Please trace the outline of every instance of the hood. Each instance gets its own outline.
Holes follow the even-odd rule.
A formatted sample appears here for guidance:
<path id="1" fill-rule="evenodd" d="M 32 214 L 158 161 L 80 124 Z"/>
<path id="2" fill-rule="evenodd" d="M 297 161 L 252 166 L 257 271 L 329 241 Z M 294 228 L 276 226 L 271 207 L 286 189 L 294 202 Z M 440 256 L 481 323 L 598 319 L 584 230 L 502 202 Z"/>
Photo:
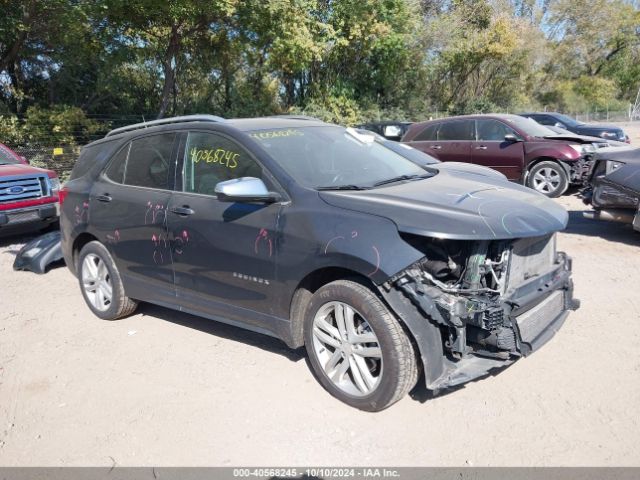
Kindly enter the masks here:
<path id="1" fill-rule="evenodd" d="M 5 165 L 0 165 L 0 178 L 4 177 L 20 175 L 37 174 L 48 174 L 49 170 L 44 169 L 36 167 L 30 165 L 18 164 L 9 164 Z"/>
<path id="2" fill-rule="evenodd" d="M 434 177 L 362 191 L 323 191 L 318 193 L 324 201 L 334 206 L 388 218 L 396 224 L 399 231 L 432 237 L 464 240 L 475 239 L 506 239 L 539 236 L 565 229 L 569 215 L 564 208 L 546 197 L 528 188 L 509 182 L 498 176 L 486 173 L 486 168 L 474 166 L 466 170 L 458 164 L 450 167 L 445 164 L 439 164 L 428 168 L 438 172 Z"/>
<path id="3" fill-rule="evenodd" d="M 599 150 L 597 156 L 598 160 L 610 160 L 623 162 L 626 164 L 640 164 L 640 148 L 627 146 L 625 147 L 614 147 L 604 148 Z"/>
<path id="4" fill-rule="evenodd" d="M 619 137 L 623 137 L 624 133 L 620 127 L 612 125 L 594 125 L 582 124 L 575 127 L 574 128 L 578 133 L 582 134 L 599 136 L 601 132 L 608 131 L 615 132 Z"/>
<path id="5" fill-rule="evenodd" d="M 604 139 L 600 137 L 596 137 L 569 133 L 570 134 L 562 134 L 548 135 L 544 137 L 545 139 L 560 140 L 573 142 L 582 144 L 595 143 L 603 143 Z"/>

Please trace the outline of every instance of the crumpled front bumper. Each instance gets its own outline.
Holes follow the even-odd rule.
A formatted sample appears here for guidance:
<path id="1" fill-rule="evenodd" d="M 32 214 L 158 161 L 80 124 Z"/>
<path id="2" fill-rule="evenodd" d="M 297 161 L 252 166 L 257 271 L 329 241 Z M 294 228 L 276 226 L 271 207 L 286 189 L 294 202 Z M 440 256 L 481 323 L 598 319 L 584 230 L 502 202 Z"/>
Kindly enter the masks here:
<path id="1" fill-rule="evenodd" d="M 440 336 L 441 332 L 458 327 L 435 320 L 437 308 L 429 308 L 430 302 L 411 293 L 407 284 L 386 290 L 381 289 L 381 293 L 398 316 L 404 320 L 415 339 L 423 361 L 426 387 L 435 390 L 452 387 L 488 375 L 494 370 L 506 367 L 521 357 L 533 353 L 549 341 L 562 326 L 570 311 L 579 308 L 580 303 L 574 296 L 571 275 L 571 258 L 560 252 L 552 269 L 546 273 L 529 280 L 500 299 L 500 308 L 515 340 L 510 348 L 496 354 L 471 347 L 461 356 L 451 355 Z M 461 328 L 467 329 L 471 325 L 465 325 Z"/>

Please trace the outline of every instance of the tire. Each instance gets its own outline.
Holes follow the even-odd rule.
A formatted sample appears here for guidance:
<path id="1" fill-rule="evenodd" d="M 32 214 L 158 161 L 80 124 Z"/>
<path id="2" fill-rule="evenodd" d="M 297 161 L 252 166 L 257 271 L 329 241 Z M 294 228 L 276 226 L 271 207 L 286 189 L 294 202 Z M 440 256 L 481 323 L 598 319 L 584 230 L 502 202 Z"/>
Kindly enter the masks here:
<path id="1" fill-rule="evenodd" d="M 325 285 L 315 292 L 306 310 L 304 322 L 304 338 L 311 368 L 319 383 L 332 395 L 346 404 L 362 410 L 374 412 L 383 410 L 403 398 L 415 385 L 418 379 L 418 362 L 412 342 L 400 323 L 374 293 L 362 284 L 348 280 L 339 280 Z"/>
<path id="2" fill-rule="evenodd" d="M 562 195 L 568 189 L 569 181 L 566 172 L 563 167 L 556 162 L 552 161 L 543 161 L 531 167 L 527 180 L 527 186 L 550 198 L 556 198 Z"/>
<path id="3" fill-rule="evenodd" d="M 130 315 L 136 310 L 138 302 L 126 296 L 122 284 L 121 278 L 112 257 L 104 245 L 97 241 L 91 241 L 82 248 L 78 261 L 78 277 L 80 288 L 86 303 L 95 315 L 106 320 L 115 320 Z M 111 290 L 111 296 L 108 300 L 108 286 Z M 95 267 L 95 271 L 91 271 L 92 263 Z"/>

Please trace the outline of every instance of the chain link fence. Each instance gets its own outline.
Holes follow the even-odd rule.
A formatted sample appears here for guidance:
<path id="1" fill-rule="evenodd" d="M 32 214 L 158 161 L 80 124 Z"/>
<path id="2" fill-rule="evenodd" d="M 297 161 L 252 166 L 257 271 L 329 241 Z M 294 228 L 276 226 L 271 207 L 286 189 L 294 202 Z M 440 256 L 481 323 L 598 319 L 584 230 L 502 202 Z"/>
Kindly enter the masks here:
<path id="1" fill-rule="evenodd" d="M 605 110 L 603 111 L 592 111 L 577 113 L 571 113 L 567 114 L 579 121 L 588 123 L 591 122 L 622 122 L 631 120 L 631 116 L 630 111 L 611 111 Z"/>
<path id="2" fill-rule="evenodd" d="M 15 145 L 7 144 L 7 146 L 21 156 L 27 159 L 31 165 L 52 170 L 56 172 L 62 181 L 66 181 L 70 174 L 80 153 L 81 147 L 76 145 L 58 145 L 54 146 L 36 145 Z"/>

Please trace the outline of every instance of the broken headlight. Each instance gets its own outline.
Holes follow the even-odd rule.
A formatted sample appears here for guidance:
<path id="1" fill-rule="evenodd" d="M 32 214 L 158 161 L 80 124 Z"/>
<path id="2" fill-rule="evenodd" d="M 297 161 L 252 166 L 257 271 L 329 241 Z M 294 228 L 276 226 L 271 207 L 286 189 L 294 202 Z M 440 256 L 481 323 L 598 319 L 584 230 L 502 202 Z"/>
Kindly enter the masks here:
<path id="1" fill-rule="evenodd" d="M 624 162 L 609 160 L 607 160 L 606 163 L 605 172 L 607 176 L 609 174 L 626 164 Z"/>

